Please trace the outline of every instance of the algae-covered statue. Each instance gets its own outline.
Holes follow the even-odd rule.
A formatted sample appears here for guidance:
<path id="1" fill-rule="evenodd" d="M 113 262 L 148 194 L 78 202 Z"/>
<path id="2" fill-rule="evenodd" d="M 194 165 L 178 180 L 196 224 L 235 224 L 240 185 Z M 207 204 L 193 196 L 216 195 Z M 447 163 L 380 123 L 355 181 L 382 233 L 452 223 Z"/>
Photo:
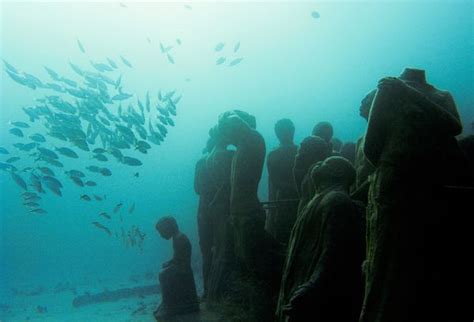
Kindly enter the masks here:
<path id="1" fill-rule="evenodd" d="M 228 294 L 232 278 L 232 274 L 236 266 L 233 245 L 233 231 L 230 222 L 230 200 L 231 186 L 230 182 L 231 172 L 231 166 L 234 155 L 234 151 L 228 149 L 229 143 L 222 135 L 216 126 L 209 131 L 215 142 L 215 146 L 207 157 L 206 163 L 211 183 L 215 192 L 213 199 L 209 204 L 209 212 L 213 222 L 213 233 L 212 262 L 209 274 L 207 293 L 208 300 L 215 301 Z"/>
<path id="2" fill-rule="evenodd" d="M 299 215 L 292 231 L 288 247 L 288 254 L 285 262 L 277 310 L 278 321 L 356 321 L 359 315 L 363 296 L 363 286 L 360 268 L 364 257 L 364 215 L 349 197 L 348 192 L 355 179 L 355 170 L 349 161 L 341 157 L 333 156 L 317 164 L 312 170 L 311 176 L 317 192 Z"/>
<path id="3" fill-rule="evenodd" d="M 215 139 L 211 134 L 203 151 L 203 156 L 196 164 L 195 168 L 194 185 L 195 192 L 199 195 L 199 199 L 197 219 L 199 241 L 202 257 L 202 268 L 203 286 L 204 290 L 203 294 L 203 298 L 207 297 L 208 281 L 212 258 L 212 249 L 214 240 L 213 219 L 209 206 L 215 195 L 217 190 L 212 182 L 210 173 L 207 166 L 207 158 L 209 154 L 213 149 L 215 145 Z"/>
<path id="4" fill-rule="evenodd" d="M 311 178 L 311 169 L 317 162 L 322 161 L 329 156 L 331 152 L 331 148 L 324 139 L 317 136 L 309 136 L 302 141 L 295 158 L 295 163 L 293 171 L 295 183 L 299 193 L 300 201 L 298 207 L 298 214 L 303 209 L 306 204 L 314 195 L 314 191 L 313 182 Z"/>
<path id="5" fill-rule="evenodd" d="M 161 217 L 155 226 L 161 237 L 167 240 L 172 239 L 173 247 L 173 258 L 163 264 L 163 268 L 159 275 L 159 279 L 162 297 L 162 302 L 158 308 L 154 313 L 155 318 L 159 321 L 166 319 L 173 316 L 199 311 L 199 306 L 193 274 L 190 263 L 192 250 L 190 242 L 186 235 L 180 232 L 175 219 L 171 216 Z"/>
<path id="6" fill-rule="evenodd" d="M 293 122 L 288 119 L 281 119 L 275 125 L 275 133 L 280 143 L 279 147 L 270 152 L 267 158 L 268 180 L 269 201 L 279 201 L 283 202 L 275 208 L 268 211 L 266 228 L 275 239 L 281 243 L 286 244 L 288 240 L 290 232 L 296 218 L 297 206 L 297 202 L 292 202 L 287 200 L 294 200 L 298 198 L 298 194 L 294 180 L 293 171 L 298 146 L 293 143 L 295 128 Z"/>
<path id="7" fill-rule="evenodd" d="M 258 255 L 262 253 L 262 249 L 258 250 L 259 242 L 263 239 L 265 216 L 257 194 L 258 186 L 262 173 L 265 156 L 265 143 L 263 138 L 256 128 L 255 118 L 246 112 L 233 110 L 222 114 L 219 118 L 218 128 L 222 135 L 228 142 L 237 147 L 233 158 L 231 172 L 231 182 L 230 211 L 234 228 L 234 244 L 237 257 L 246 265 L 249 270 L 254 270 L 256 265 Z"/>
<path id="8" fill-rule="evenodd" d="M 249 321 L 272 321 L 277 292 L 278 282 L 281 277 L 281 250 L 278 243 L 264 230 L 265 214 L 258 197 L 257 191 L 263 168 L 265 156 L 265 143 L 263 138 L 256 128 L 255 118 L 246 112 L 233 110 L 220 115 L 218 123 L 218 130 L 228 143 L 234 145 L 236 149 L 232 162 L 230 182 L 231 186 L 230 199 L 230 217 L 233 233 L 233 238 L 235 257 L 238 274 L 233 288 L 235 296 L 231 301 L 244 308 L 250 314 Z"/>
<path id="9" fill-rule="evenodd" d="M 450 94 L 439 90 L 426 82 L 424 70 L 406 69 L 399 78 L 385 78 L 380 81 L 370 112 L 364 146 L 365 157 L 377 168 L 370 179 L 369 201 L 367 215 L 367 261 L 364 266 L 366 271 L 366 291 L 360 322 L 389 321 L 447 320 L 455 319 L 461 306 L 455 304 L 462 301 L 454 287 L 462 287 L 467 281 L 462 282 L 466 253 L 458 252 L 466 246 L 458 241 L 465 217 L 458 213 L 457 202 L 450 202 L 447 186 L 456 185 L 459 178 L 460 152 L 454 137 L 462 130 L 455 104 Z"/>
<path id="10" fill-rule="evenodd" d="M 367 204 L 369 186 L 370 186 L 368 179 L 369 175 L 376 169 L 367 159 L 364 153 L 364 148 L 365 134 L 358 139 L 356 146 L 356 152 L 354 165 L 356 170 L 356 180 L 354 185 L 352 194 L 353 198 Z M 376 93 L 376 90 L 373 90 L 366 95 L 362 100 L 359 110 L 360 116 L 366 120 L 368 120 L 370 109 Z"/>

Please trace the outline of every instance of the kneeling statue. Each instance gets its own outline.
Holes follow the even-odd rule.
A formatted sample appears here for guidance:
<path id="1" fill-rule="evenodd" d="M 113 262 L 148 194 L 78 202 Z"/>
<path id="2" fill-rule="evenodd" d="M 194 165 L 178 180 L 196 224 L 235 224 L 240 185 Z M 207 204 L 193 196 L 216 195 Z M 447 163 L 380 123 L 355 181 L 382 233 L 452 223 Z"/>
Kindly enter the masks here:
<path id="1" fill-rule="evenodd" d="M 187 236 L 180 232 L 175 218 L 167 216 L 162 218 L 157 222 L 156 227 L 161 237 L 167 240 L 172 238 L 173 246 L 173 257 L 170 261 L 163 263 L 163 268 L 159 275 L 159 279 L 162 296 L 162 302 L 154 314 L 157 321 L 161 321 L 170 317 L 182 314 L 186 314 L 199 311 L 199 306 L 193 274 L 190 263 L 192 247 Z"/>

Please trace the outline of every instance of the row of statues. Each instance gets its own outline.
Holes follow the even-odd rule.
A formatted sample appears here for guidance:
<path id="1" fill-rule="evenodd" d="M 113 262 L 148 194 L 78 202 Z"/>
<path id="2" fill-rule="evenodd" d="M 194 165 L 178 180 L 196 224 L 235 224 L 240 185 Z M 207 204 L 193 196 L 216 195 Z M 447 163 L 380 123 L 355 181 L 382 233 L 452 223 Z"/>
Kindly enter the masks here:
<path id="1" fill-rule="evenodd" d="M 197 162 L 195 172 L 195 191 L 199 195 L 198 222 L 204 290 L 202 299 L 210 309 L 223 304 L 243 308 L 231 321 L 420 321 L 456 320 L 470 307 L 457 288 L 470 286 L 468 214 L 465 209 L 474 192 L 473 137 L 456 140 L 463 128 L 452 95 L 427 83 L 424 71 L 406 68 L 400 77 L 386 77 L 361 101 L 360 114 L 368 122 L 366 132 L 357 142 L 343 144 L 333 137 L 333 126 L 327 122 L 319 122 L 299 146 L 294 143 L 295 126 L 289 118 L 278 121 L 274 131 L 281 145 L 267 155 L 269 202 L 260 202 L 257 191 L 265 162 L 266 149 L 264 139 L 256 129 L 256 119 L 251 115 L 238 109 L 221 114 L 217 123 L 209 132 L 209 139 L 201 159 Z M 195 287 L 189 263 L 188 241 L 181 241 L 180 233 L 171 234 L 163 233 L 163 222 L 171 221 L 167 217 L 156 225 L 163 237 L 172 235 L 176 254 L 160 275 L 160 283 L 163 290 L 163 304 L 157 309 L 174 315 L 173 306 L 187 312 L 198 309 Z M 176 269 L 180 253 L 188 258 L 184 269 Z M 188 291 L 171 286 L 179 281 Z"/>

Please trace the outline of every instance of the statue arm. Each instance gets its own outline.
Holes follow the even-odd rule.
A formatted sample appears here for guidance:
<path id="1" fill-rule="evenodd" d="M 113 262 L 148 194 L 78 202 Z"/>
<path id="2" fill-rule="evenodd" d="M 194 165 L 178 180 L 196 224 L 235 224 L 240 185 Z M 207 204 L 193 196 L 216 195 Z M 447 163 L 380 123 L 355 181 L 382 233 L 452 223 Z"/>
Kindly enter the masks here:
<path id="1" fill-rule="evenodd" d="M 200 159 L 196 164 L 195 170 L 194 183 L 194 187 L 195 191 L 199 196 L 203 191 L 203 183 L 204 167 L 205 163 L 204 159 Z"/>
<path id="2" fill-rule="evenodd" d="M 386 136 L 387 138 L 390 116 L 390 112 L 389 108 L 393 105 L 392 101 L 394 97 L 394 93 L 389 89 L 385 88 L 379 88 L 373 101 L 369 116 L 367 130 L 365 136 L 364 149 L 364 153 L 367 159 L 372 165 L 377 166 L 381 154 L 384 147 Z"/>
<path id="3" fill-rule="evenodd" d="M 275 191 L 274 187 L 275 185 L 274 183 L 276 171 L 275 170 L 275 165 L 273 161 L 272 153 L 270 153 L 267 158 L 267 162 L 268 180 L 268 200 L 272 201 L 276 199 Z"/>

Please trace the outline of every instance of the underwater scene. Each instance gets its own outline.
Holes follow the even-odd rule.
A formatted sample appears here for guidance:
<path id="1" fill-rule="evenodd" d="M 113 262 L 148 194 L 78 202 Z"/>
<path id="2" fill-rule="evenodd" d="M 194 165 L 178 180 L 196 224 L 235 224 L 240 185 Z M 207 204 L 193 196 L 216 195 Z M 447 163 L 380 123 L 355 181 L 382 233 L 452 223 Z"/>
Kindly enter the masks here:
<path id="1" fill-rule="evenodd" d="M 468 0 L 346 1 L 0 1 L 0 305 L 0 322 L 21 321 L 414 321 L 453 321 L 471 309 L 455 286 L 465 285 L 470 267 L 460 259 L 472 252 L 463 216 L 454 222 L 449 216 L 472 208 L 474 193 L 474 2 Z"/>

